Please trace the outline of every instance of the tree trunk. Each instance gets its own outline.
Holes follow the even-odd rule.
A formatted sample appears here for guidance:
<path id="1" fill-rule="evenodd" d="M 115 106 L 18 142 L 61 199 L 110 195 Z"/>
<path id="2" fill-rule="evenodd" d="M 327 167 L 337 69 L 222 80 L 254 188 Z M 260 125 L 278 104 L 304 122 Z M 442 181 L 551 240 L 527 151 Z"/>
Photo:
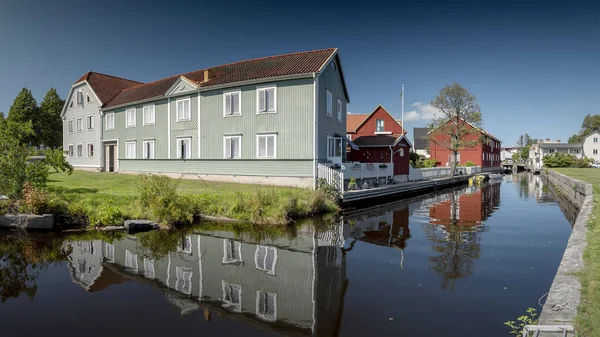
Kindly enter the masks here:
<path id="1" fill-rule="evenodd" d="M 458 164 L 457 157 L 458 151 L 453 151 L 453 157 L 450 159 L 453 159 L 451 163 L 451 169 L 452 167 L 451 173 L 451 177 L 453 177 L 455 176 L 456 168 Z"/>

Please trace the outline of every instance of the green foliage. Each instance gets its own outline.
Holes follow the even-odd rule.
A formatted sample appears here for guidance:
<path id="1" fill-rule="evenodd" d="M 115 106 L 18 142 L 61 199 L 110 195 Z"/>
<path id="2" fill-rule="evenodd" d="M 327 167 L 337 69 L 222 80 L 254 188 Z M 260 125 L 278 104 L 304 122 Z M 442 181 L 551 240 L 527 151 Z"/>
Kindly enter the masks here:
<path id="1" fill-rule="evenodd" d="M 574 155 L 561 153 L 556 153 L 544 157 L 544 166 L 548 168 L 572 167 L 579 168 L 585 168 L 589 167 L 592 162 L 593 164 L 593 159 L 585 158 L 577 159 Z"/>
<path id="2" fill-rule="evenodd" d="M 464 166 L 467 167 L 472 167 L 476 166 L 474 162 L 471 161 L 467 161 Z"/>
<path id="3" fill-rule="evenodd" d="M 58 147 L 59 148 L 47 148 L 44 150 L 45 160 L 45 164 L 53 168 L 57 172 L 68 172 L 70 175 L 73 171 L 73 167 L 66 159 L 62 148 Z"/>
<path id="4" fill-rule="evenodd" d="M 591 115 L 587 114 L 584 119 L 581 126 L 581 130 L 577 133 L 569 138 L 568 143 L 583 143 L 586 137 L 595 132 L 600 131 L 600 114 Z"/>
<path id="5" fill-rule="evenodd" d="M 526 311 L 528 315 L 524 315 L 517 318 L 517 321 L 508 321 L 503 323 L 511 329 L 510 333 L 518 336 L 522 336 L 523 328 L 527 325 L 538 325 L 538 320 L 537 316 L 536 309 L 530 308 Z M 529 335 L 531 336 L 534 334 L 532 333 Z"/>
<path id="6" fill-rule="evenodd" d="M 427 168 L 431 168 L 436 167 L 438 160 L 434 158 L 430 159 L 426 159 L 422 161 L 422 167 Z"/>
<path id="7" fill-rule="evenodd" d="M 162 175 L 144 175 L 140 177 L 139 193 L 140 191 L 140 203 L 143 208 L 149 210 L 154 220 L 164 225 L 174 225 L 182 223 L 193 223 L 195 217 L 199 216 L 199 211 L 191 198 L 180 196 L 177 192 L 178 181 Z"/>
<path id="8" fill-rule="evenodd" d="M 572 167 L 577 168 L 589 168 L 594 161 L 594 159 L 585 157 L 577 159 L 576 158 L 572 166 Z"/>
<path id="9" fill-rule="evenodd" d="M 348 185 L 348 189 L 350 190 L 354 190 L 358 188 L 358 186 L 356 180 L 356 176 L 355 178 L 354 176 L 350 178 Z"/>
<path id="10" fill-rule="evenodd" d="M 335 185 L 331 184 L 329 184 L 326 180 L 322 178 L 318 178 L 317 183 L 317 190 L 320 190 L 324 192 L 328 199 L 334 202 L 338 202 L 340 199 L 339 189 Z"/>
<path id="11" fill-rule="evenodd" d="M 17 123 L 25 123 L 30 122 L 32 127 L 32 132 L 25 134 L 23 141 L 27 144 L 38 145 L 36 135 L 38 135 L 41 128 L 41 122 L 39 119 L 39 109 L 37 103 L 30 90 L 24 87 L 19 94 L 18 94 L 10 108 L 7 120 Z"/>
<path id="12" fill-rule="evenodd" d="M 8 119 L 0 120 L 0 182 L 0 193 L 14 199 L 18 199 L 26 182 L 31 180 L 34 185 L 40 180 L 36 177 L 31 175 L 39 171 L 43 172 L 38 166 L 32 169 L 28 169 L 27 159 L 29 150 L 23 140 L 33 133 L 30 122 L 24 123 L 16 122 Z"/>
<path id="13" fill-rule="evenodd" d="M 526 162 L 529 158 L 529 150 L 530 152 L 531 145 L 527 145 L 521 149 L 520 152 L 520 157 L 521 161 Z"/>
<path id="14" fill-rule="evenodd" d="M 65 102 L 59 96 L 55 88 L 51 88 L 47 93 L 40 105 L 39 110 L 39 128 L 35 130 L 38 134 L 38 143 L 53 148 L 57 148 L 61 146 L 62 142 L 62 134 L 63 136 L 61 113 Z"/>
<path id="15" fill-rule="evenodd" d="M 421 158 L 420 155 L 415 152 L 412 152 L 412 150 L 409 154 L 409 159 L 412 166 L 416 168 Z"/>

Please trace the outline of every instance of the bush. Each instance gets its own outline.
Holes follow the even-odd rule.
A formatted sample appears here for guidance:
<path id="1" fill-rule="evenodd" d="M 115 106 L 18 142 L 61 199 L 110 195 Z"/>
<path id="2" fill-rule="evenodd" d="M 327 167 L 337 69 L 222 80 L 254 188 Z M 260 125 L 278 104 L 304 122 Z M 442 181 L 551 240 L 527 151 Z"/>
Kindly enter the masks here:
<path id="1" fill-rule="evenodd" d="M 419 163 L 419 162 L 421 158 L 416 152 L 412 152 L 412 150 L 409 154 L 409 159 L 412 166 L 416 168 Z"/>
<path id="2" fill-rule="evenodd" d="M 56 149 L 47 148 L 44 152 L 46 165 L 50 166 L 57 172 L 67 172 L 70 174 L 72 173 L 73 169 L 72 165 L 67 161 L 66 161 L 64 153 L 62 148 Z"/>
<path id="3" fill-rule="evenodd" d="M 332 185 L 334 184 L 329 184 L 325 179 L 321 178 L 319 178 L 317 182 L 317 190 L 323 191 L 328 199 L 332 201 L 337 203 L 338 202 L 340 198 L 339 191 L 336 186 Z"/>
<path id="4" fill-rule="evenodd" d="M 433 158 L 431 159 L 427 159 L 423 160 L 423 164 L 422 167 L 427 168 L 431 168 L 436 167 L 438 160 Z"/>
<path id="5" fill-rule="evenodd" d="M 140 179 L 140 203 L 143 208 L 148 209 L 152 216 L 154 221 L 166 225 L 175 225 L 181 223 L 192 223 L 200 212 L 193 198 L 180 196 L 177 192 L 178 182 L 166 176 L 158 175 L 143 175 Z"/>
<path id="6" fill-rule="evenodd" d="M 594 160 L 590 158 L 584 157 L 585 158 L 575 159 L 575 160 L 572 165 L 572 167 L 577 168 L 589 168 L 594 161 Z"/>
<path id="7" fill-rule="evenodd" d="M 554 153 L 554 154 L 543 157 L 544 166 L 551 168 L 570 167 L 574 165 L 576 159 L 574 155 L 567 154 L 561 153 Z"/>
<path id="8" fill-rule="evenodd" d="M 87 209 L 87 218 L 89 225 L 94 226 L 108 226 L 123 225 L 125 218 L 121 209 L 116 205 L 106 204 L 91 209 Z"/>
<path id="9" fill-rule="evenodd" d="M 472 167 L 476 166 L 474 162 L 471 161 L 467 161 L 464 166 L 467 167 Z"/>

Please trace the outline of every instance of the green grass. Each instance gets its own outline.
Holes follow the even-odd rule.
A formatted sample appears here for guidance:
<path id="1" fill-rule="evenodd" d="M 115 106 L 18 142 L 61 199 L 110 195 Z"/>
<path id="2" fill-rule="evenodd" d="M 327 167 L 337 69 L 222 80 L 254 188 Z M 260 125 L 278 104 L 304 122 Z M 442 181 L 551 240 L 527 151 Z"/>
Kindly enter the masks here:
<path id="1" fill-rule="evenodd" d="M 324 198 L 322 192 L 306 189 L 216 182 L 199 180 L 177 180 L 177 194 L 186 197 L 185 202 L 194 204 L 201 214 L 225 217 L 250 222 L 268 224 L 286 224 L 295 219 L 306 217 L 316 214 L 334 211 L 338 208 L 334 203 Z M 50 174 L 48 189 L 52 194 L 69 203 L 69 212 L 76 214 L 88 214 L 92 225 L 108 225 L 115 224 L 125 219 L 150 218 L 148 211 L 140 206 L 139 199 L 140 176 L 132 175 L 75 171 L 70 175 L 63 173 Z"/>
<path id="2" fill-rule="evenodd" d="M 555 168 L 554 171 L 592 184 L 594 191 L 594 207 L 591 218 L 588 223 L 587 247 L 584 253 L 584 270 L 580 273 L 579 278 L 582 286 L 581 297 L 581 301 L 576 319 L 576 326 L 577 330 L 581 336 L 600 336 L 600 169 Z"/>

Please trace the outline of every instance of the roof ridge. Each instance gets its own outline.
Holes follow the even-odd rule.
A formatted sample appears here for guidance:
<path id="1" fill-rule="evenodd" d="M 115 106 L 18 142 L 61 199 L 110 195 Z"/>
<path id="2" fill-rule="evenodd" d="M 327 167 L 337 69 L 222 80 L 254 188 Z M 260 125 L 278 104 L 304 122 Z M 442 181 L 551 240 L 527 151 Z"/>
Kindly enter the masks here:
<path id="1" fill-rule="evenodd" d="M 148 85 L 156 83 L 160 81 L 166 80 L 174 78 L 183 76 L 183 74 L 178 74 L 180 75 L 175 75 L 163 78 L 150 82 L 146 83 L 142 83 L 126 88 L 119 92 L 119 93 L 117 96 L 121 93 L 131 89 L 137 88 L 144 85 Z"/>
<path id="2" fill-rule="evenodd" d="M 139 81 L 127 79 L 122 77 L 112 75 L 98 72 L 90 71 L 88 71 L 86 78 L 86 79 L 93 73 L 100 75 L 101 75 L 114 78 L 123 80 L 131 82 L 139 83 L 140 84 L 144 84 L 144 83 Z"/>

